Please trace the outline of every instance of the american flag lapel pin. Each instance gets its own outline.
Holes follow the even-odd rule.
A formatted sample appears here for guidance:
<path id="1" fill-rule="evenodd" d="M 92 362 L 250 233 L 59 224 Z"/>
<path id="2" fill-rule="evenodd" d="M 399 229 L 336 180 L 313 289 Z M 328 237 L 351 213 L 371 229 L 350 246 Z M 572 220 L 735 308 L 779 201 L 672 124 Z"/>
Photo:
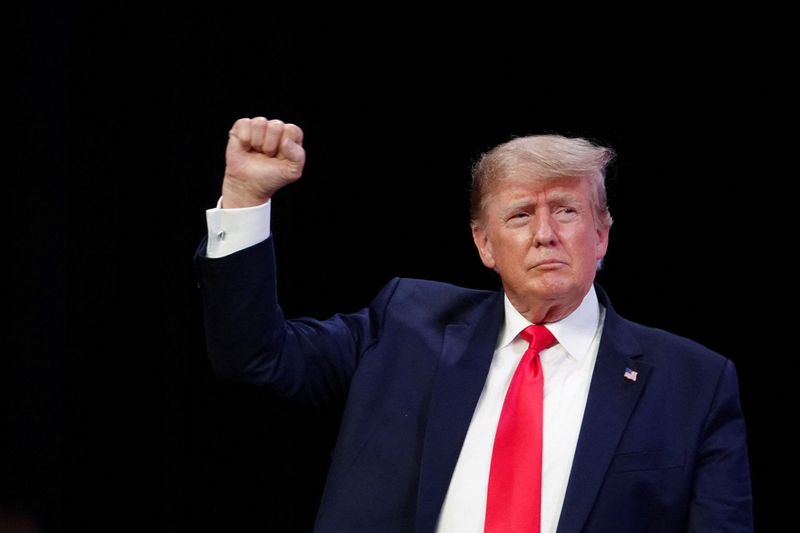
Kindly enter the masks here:
<path id="1" fill-rule="evenodd" d="M 626 367 L 624 374 L 624 378 L 634 382 L 638 379 L 637 378 L 638 373 L 630 368 Z"/>

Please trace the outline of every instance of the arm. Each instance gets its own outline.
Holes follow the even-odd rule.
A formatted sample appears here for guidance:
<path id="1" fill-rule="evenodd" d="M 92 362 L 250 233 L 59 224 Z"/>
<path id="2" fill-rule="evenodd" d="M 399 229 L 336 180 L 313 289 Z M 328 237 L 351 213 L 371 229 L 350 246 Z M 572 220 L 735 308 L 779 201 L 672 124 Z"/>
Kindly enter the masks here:
<path id="1" fill-rule="evenodd" d="M 274 259 L 272 239 L 266 240 L 218 258 L 203 253 L 206 245 L 201 245 L 195 260 L 203 301 L 208 354 L 215 372 L 221 378 L 268 386 L 285 397 L 320 405 L 343 399 L 359 356 L 374 337 L 377 327 L 370 309 L 351 315 L 338 315 L 326 321 L 310 320 L 286 321 L 277 301 Z M 226 209 L 263 205 L 277 190 L 300 177 L 305 159 L 300 129 L 290 124 L 258 118 L 238 120 L 229 134 L 221 204 Z"/>
<path id="2" fill-rule="evenodd" d="M 688 526 L 688 531 L 695 532 L 718 531 L 751 532 L 753 528 L 751 488 L 745 426 L 739 402 L 737 377 L 733 364 L 729 361 L 723 366 L 700 445 Z"/>
<path id="3" fill-rule="evenodd" d="M 381 331 L 381 318 L 397 283 L 389 283 L 368 308 L 357 313 L 336 315 L 325 321 L 310 319 L 286 320 L 278 304 L 272 238 L 261 243 L 220 259 L 212 259 L 196 256 L 196 264 L 203 302 L 207 351 L 215 374 L 220 378 L 268 387 L 280 395 L 301 403 L 318 407 L 340 403 L 346 395 L 350 381 L 362 354 L 377 340 Z"/>

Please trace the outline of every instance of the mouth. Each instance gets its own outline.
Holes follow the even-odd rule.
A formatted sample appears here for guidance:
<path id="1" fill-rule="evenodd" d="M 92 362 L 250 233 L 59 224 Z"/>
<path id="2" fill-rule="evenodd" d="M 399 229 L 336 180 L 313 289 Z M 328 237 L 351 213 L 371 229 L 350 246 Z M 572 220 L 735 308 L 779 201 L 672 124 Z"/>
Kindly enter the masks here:
<path id="1" fill-rule="evenodd" d="M 548 259 L 536 263 L 530 268 L 533 269 L 550 270 L 566 266 L 565 262 L 553 259 Z"/>

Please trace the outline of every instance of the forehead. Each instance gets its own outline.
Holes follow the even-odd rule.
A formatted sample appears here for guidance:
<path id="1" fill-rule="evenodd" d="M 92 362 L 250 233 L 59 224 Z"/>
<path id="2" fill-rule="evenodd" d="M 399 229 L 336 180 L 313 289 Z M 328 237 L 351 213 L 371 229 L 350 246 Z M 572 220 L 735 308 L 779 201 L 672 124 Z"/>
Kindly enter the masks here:
<path id="1" fill-rule="evenodd" d="M 590 184 L 588 179 L 577 177 L 564 177 L 544 179 L 530 176 L 515 176 L 514 175 L 495 180 L 489 185 L 485 199 L 488 204 L 499 202 L 504 203 L 527 199 L 535 200 L 544 193 L 548 199 L 555 197 L 571 197 L 579 200 L 590 199 Z"/>

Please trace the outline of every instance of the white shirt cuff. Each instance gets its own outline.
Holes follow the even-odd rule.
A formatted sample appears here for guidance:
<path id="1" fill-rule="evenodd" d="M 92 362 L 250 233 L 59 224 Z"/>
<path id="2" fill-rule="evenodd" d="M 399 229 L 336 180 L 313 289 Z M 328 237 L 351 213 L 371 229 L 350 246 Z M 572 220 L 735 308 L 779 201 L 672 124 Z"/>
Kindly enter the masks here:
<path id="1" fill-rule="evenodd" d="M 221 197 L 216 207 L 206 211 L 206 216 L 208 231 L 206 254 L 207 258 L 220 258 L 242 250 L 265 240 L 270 236 L 271 199 L 259 206 L 243 208 L 221 208 Z"/>

